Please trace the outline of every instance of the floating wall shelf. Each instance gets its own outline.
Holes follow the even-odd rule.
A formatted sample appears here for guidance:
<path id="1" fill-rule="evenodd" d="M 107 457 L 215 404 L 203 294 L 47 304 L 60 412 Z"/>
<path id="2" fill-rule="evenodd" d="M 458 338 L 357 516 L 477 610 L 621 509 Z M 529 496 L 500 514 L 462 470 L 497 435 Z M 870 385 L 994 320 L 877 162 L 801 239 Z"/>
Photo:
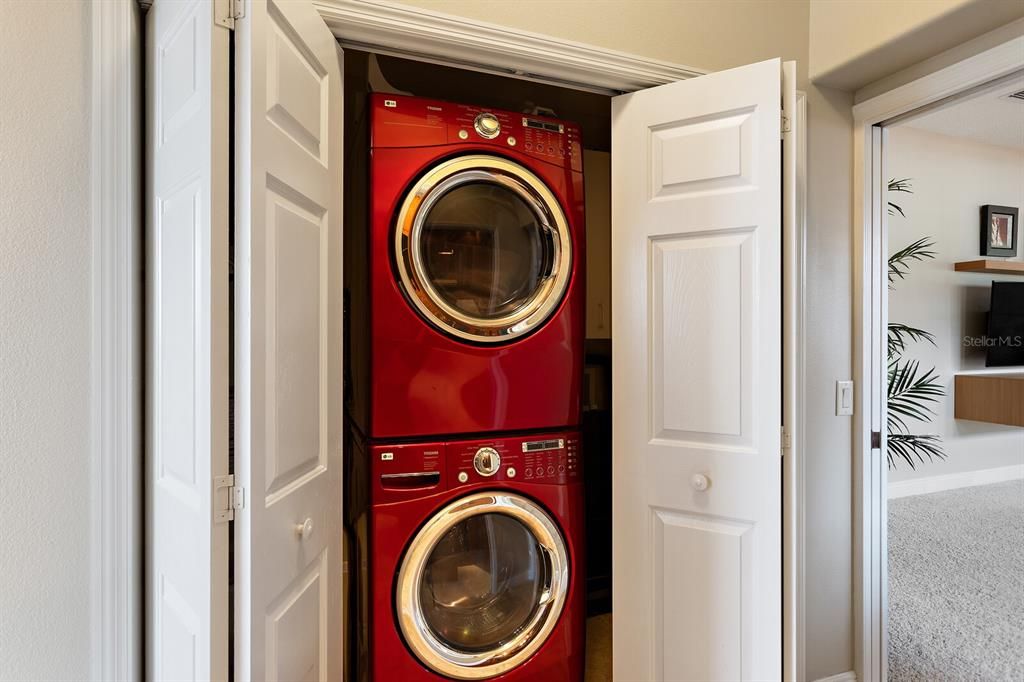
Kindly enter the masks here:
<path id="1" fill-rule="evenodd" d="M 1013 275 L 1019 275 L 1024 276 L 1024 262 L 992 259 L 984 259 L 980 260 L 966 261 L 955 263 L 955 270 L 961 272 L 968 272 L 992 274 Z"/>
<path id="2" fill-rule="evenodd" d="M 954 380 L 954 413 L 956 419 L 962 419 L 1015 426 L 1024 426 L 1024 373 L 958 374 Z"/>

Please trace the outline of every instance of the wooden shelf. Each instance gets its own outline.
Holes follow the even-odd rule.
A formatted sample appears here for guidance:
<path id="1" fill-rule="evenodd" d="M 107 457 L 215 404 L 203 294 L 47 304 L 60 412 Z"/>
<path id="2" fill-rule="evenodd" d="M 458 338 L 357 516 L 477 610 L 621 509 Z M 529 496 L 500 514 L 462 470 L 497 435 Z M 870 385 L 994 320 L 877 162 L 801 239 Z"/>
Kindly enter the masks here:
<path id="1" fill-rule="evenodd" d="M 956 374 L 954 384 L 954 418 L 1024 427 L 1024 373 L 992 373 L 988 374 Z"/>
<path id="2" fill-rule="evenodd" d="M 1008 275 L 1019 275 L 1024 276 L 1024 262 L 992 259 L 983 259 L 981 260 L 965 261 L 955 263 L 955 270 L 961 272 L 967 272 Z"/>

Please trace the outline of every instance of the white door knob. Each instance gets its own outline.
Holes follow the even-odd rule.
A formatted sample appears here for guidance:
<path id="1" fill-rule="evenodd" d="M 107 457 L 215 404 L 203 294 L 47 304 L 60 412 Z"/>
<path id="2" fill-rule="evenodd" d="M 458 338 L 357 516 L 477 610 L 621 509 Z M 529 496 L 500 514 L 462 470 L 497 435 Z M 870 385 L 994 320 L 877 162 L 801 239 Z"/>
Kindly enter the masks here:
<path id="1" fill-rule="evenodd" d="M 694 490 L 701 492 L 706 491 L 710 485 L 710 481 L 706 475 L 698 473 L 691 476 L 691 484 Z"/>
<path id="2" fill-rule="evenodd" d="M 311 536 L 314 530 L 313 523 L 311 518 L 306 518 L 304 522 L 296 525 L 296 531 L 300 539 L 305 539 Z"/>

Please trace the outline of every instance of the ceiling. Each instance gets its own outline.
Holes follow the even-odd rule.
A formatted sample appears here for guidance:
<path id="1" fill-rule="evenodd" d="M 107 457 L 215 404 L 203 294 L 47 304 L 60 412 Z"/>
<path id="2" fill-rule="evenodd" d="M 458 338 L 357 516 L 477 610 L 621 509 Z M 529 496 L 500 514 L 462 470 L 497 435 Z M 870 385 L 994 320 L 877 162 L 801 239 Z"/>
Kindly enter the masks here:
<path id="1" fill-rule="evenodd" d="M 954 102 L 906 121 L 902 125 L 946 135 L 965 138 L 994 145 L 1024 150 L 1024 99 L 1009 98 L 1010 93 L 1024 91 L 1024 75 L 991 89 Z"/>

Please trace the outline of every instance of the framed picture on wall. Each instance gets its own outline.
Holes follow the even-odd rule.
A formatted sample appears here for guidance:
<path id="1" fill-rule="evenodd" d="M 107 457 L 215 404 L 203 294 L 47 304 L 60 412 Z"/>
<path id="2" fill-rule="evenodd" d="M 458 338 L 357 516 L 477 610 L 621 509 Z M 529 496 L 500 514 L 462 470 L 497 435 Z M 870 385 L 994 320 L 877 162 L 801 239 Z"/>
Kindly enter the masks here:
<path id="1" fill-rule="evenodd" d="M 981 209 L 981 251 L 983 256 L 1010 257 L 1015 257 L 1017 253 L 1017 237 L 1019 208 L 993 205 L 983 205 Z"/>

